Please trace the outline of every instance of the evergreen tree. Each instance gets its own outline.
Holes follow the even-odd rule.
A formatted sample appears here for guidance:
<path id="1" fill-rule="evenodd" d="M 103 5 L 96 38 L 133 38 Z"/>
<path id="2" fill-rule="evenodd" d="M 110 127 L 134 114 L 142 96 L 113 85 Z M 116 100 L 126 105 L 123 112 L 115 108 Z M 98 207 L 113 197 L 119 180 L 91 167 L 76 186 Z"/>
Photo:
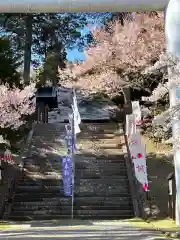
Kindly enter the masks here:
<path id="1" fill-rule="evenodd" d="M 24 71 L 23 75 L 25 83 L 29 83 L 30 79 L 30 69 L 31 59 L 32 53 L 43 57 L 41 58 L 46 59 L 49 48 L 56 46 L 57 54 L 64 54 L 64 51 L 62 49 L 68 48 L 76 46 L 82 49 L 83 41 L 81 35 L 78 29 L 85 25 L 86 19 L 83 14 L 71 14 L 73 13 L 59 14 L 54 13 L 46 14 L 13 14 L 1 14 L 0 21 L 0 25 L 3 31 L 8 34 L 12 41 L 15 48 L 22 54 L 24 51 Z"/>
<path id="2" fill-rule="evenodd" d="M 17 70 L 21 63 L 18 58 L 17 56 L 14 56 L 10 41 L 9 40 L 7 37 L 1 37 L 0 40 L 0 63 L 1 61 L 0 68 L 0 84 L 6 84 L 6 83 L 11 87 L 16 86 L 20 86 L 20 75 Z"/>

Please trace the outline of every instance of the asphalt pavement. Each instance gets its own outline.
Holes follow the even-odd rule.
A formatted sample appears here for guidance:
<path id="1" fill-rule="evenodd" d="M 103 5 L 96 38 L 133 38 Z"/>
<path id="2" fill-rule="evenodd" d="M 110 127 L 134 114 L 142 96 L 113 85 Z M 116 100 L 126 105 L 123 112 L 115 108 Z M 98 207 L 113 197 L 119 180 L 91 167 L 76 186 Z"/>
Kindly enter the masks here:
<path id="1" fill-rule="evenodd" d="M 65 240 L 79 240 L 83 239 L 92 240 L 162 240 L 160 233 L 154 230 L 141 230 L 134 227 L 127 223 L 121 222 L 110 222 L 104 221 L 106 222 L 84 222 L 84 224 L 71 224 L 53 223 L 51 221 L 47 222 L 36 222 L 30 223 L 18 230 L 6 230 L 0 231 L 0 239 L 16 239 L 23 240 L 34 239 L 38 240 L 47 239 L 56 240 L 54 239 Z M 164 238 L 168 240 L 168 238 Z"/>

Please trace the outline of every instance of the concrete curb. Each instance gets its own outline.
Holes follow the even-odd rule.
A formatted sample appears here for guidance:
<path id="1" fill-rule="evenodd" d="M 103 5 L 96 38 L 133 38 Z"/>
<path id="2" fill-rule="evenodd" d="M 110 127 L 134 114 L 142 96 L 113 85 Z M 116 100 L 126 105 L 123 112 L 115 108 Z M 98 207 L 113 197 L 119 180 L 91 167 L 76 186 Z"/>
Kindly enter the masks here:
<path id="1" fill-rule="evenodd" d="M 28 229 L 32 226 L 29 224 L 0 224 L 0 231 L 7 230 L 18 230 L 23 229 L 21 230 Z"/>

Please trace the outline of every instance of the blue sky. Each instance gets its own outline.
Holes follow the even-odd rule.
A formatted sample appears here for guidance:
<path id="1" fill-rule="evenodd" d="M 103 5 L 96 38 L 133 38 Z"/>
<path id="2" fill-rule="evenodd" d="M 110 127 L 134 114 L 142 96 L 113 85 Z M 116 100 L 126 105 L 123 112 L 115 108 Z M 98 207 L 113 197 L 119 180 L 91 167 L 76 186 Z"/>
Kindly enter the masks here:
<path id="1" fill-rule="evenodd" d="M 73 50 L 68 50 L 67 53 L 67 60 L 71 62 L 73 62 L 77 60 L 81 61 L 85 60 L 85 56 L 83 52 L 78 51 L 78 49 L 71 49 Z"/>
<path id="2" fill-rule="evenodd" d="M 103 23 L 102 19 L 106 18 L 106 15 L 102 15 L 102 17 L 100 13 L 96 18 L 95 14 L 94 12 L 94 17 L 89 17 L 88 20 L 88 25 L 81 29 L 78 29 L 78 31 L 80 31 L 82 37 L 88 34 L 89 32 L 89 28 L 88 26 L 94 27 L 101 26 Z M 71 62 L 73 62 L 77 60 L 81 61 L 85 60 L 85 56 L 84 52 L 79 51 L 78 48 L 74 48 L 72 49 L 68 49 L 66 50 L 67 54 L 67 60 Z M 37 60 L 41 61 L 37 55 L 35 55 L 31 57 L 33 60 Z"/>
<path id="3" fill-rule="evenodd" d="M 77 48 L 73 48 L 75 49 L 67 50 L 67 60 L 72 62 L 76 60 L 81 60 L 79 61 L 85 60 L 85 56 L 83 52 L 78 51 L 78 49 Z M 89 28 L 87 27 L 82 28 L 84 29 L 80 29 L 81 36 L 84 36 L 89 33 Z"/>
<path id="4" fill-rule="evenodd" d="M 78 48 L 74 48 L 72 49 L 68 49 L 66 50 L 67 54 L 67 60 L 71 62 L 73 62 L 77 60 L 81 61 L 85 60 L 85 56 L 83 52 L 79 51 Z M 89 28 L 87 27 L 82 28 L 84 29 L 80 29 L 81 35 L 82 36 L 87 35 L 85 34 L 89 33 Z M 42 61 L 41 57 L 37 56 L 39 55 L 33 55 L 32 58 L 32 60 L 36 60 L 38 59 L 41 63 Z"/>
<path id="5" fill-rule="evenodd" d="M 79 61 L 85 60 L 85 56 L 83 52 L 78 51 L 78 49 L 77 48 L 73 48 L 75 49 L 67 50 L 67 60 L 72 62 L 76 60 L 81 60 Z M 100 17 L 102 16 L 97 17 L 97 19 L 95 18 L 96 19 L 92 18 L 89 18 L 88 21 L 90 26 L 97 27 L 102 26 L 103 22 L 102 24 L 101 20 L 106 18 L 109 17 L 109 13 L 102 15 L 103 18 Z M 81 35 L 82 36 L 83 36 L 89 33 L 89 28 L 87 27 L 82 28 L 84 29 L 80 29 Z M 135 18 L 134 13 L 131 13 L 131 15 L 128 15 L 133 19 Z"/>

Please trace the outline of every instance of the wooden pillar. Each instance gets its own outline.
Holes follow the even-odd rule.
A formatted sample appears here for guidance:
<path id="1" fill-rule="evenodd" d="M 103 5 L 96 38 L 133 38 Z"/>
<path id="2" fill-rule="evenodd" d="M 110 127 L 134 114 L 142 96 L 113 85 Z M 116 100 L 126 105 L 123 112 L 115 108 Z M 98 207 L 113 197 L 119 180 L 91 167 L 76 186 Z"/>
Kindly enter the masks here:
<path id="1" fill-rule="evenodd" d="M 131 95 L 131 88 L 129 87 L 125 87 L 121 90 L 123 91 L 124 99 L 124 104 L 125 102 L 124 107 L 124 109 L 125 115 L 130 114 L 132 114 L 132 110 Z"/>

